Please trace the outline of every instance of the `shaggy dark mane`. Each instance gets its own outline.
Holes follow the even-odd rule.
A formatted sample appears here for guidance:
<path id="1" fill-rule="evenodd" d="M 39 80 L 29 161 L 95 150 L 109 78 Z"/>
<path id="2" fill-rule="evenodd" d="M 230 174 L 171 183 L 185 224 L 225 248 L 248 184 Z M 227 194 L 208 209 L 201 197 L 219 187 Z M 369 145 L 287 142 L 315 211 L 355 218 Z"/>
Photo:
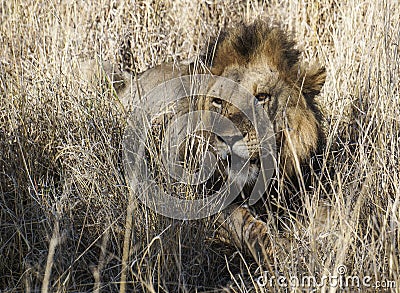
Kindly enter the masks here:
<path id="1" fill-rule="evenodd" d="M 212 40 L 205 55 L 203 56 L 203 60 L 209 67 L 217 67 L 221 69 L 235 62 L 240 64 L 249 62 L 259 57 L 268 59 L 271 65 L 279 71 L 288 75 L 292 75 L 292 71 L 299 61 L 300 51 L 294 48 L 295 42 L 289 38 L 279 27 L 269 25 L 264 21 L 258 20 L 253 23 L 249 24 L 242 23 L 236 28 L 224 31 L 217 37 Z"/>

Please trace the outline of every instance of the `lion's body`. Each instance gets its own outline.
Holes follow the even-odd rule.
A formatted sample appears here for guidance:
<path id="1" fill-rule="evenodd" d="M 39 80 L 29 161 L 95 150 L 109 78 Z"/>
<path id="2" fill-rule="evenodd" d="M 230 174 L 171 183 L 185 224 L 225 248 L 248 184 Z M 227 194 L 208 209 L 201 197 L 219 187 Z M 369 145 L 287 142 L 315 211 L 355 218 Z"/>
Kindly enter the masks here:
<path id="1" fill-rule="evenodd" d="M 299 176 L 301 172 L 301 165 L 307 163 L 323 142 L 323 134 L 321 130 L 321 119 L 314 98 L 320 91 L 325 81 L 325 72 L 323 68 L 314 67 L 308 70 L 302 67 L 299 61 L 300 52 L 294 48 L 294 43 L 278 28 L 270 27 L 260 20 L 248 25 L 243 25 L 220 36 L 201 59 L 201 67 L 194 64 L 179 65 L 163 64 L 135 76 L 105 68 L 113 82 L 123 85 L 115 88 L 124 106 L 128 109 L 159 84 L 176 77 L 195 73 L 208 73 L 230 79 L 254 95 L 254 101 L 262 105 L 274 127 L 278 149 L 278 159 L 279 173 L 286 178 Z M 228 142 L 213 138 L 213 145 L 223 159 L 227 154 L 242 157 L 247 147 L 250 160 L 249 175 L 243 179 L 246 185 L 254 184 L 254 179 L 260 171 L 260 165 L 257 159 L 260 145 L 254 130 L 237 108 L 228 103 L 214 98 L 222 85 L 217 81 L 209 87 L 209 96 L 199 98 L 197 102 L 198 109 L 218 112 L 234 122 L 238 127 L 243 136 Z M 252 216 L 247 208 L 232 206 L 218 218 L 221 234 L 228 238 L 230 242 L 242 248 L 247 246 L 255 257 L 257 252 L 266 255 L 270 247 L 266 224 Z M 224 136 L 228 138 L 231 134 L 228 129 Z M 245 107 L 245 103 L 239 107 Z"/>

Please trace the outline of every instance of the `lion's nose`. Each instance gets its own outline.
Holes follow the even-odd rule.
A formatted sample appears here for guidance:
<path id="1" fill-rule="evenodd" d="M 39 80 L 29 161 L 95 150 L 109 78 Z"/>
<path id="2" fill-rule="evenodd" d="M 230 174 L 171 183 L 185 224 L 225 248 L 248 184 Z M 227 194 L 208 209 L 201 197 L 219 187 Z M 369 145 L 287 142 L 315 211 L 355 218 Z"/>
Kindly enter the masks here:
<path id="1" fill-rule="evenodd" d="M 244 138 L 242 137 L 244 136 L 238 135 L 236 136 L 232 136 L 224 137 L 225 142 L 230 146 L 233 146 L 234 144 Z"/>

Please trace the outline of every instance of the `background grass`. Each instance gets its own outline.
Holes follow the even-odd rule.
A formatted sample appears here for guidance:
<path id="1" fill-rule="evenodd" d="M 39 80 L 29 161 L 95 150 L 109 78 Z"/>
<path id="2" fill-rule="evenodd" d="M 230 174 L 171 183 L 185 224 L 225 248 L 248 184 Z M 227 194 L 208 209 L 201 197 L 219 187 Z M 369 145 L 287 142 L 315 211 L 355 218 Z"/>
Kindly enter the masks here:
<path id="1" fill-rule="evenodd" d="M 400 6 L 398 1 L 337 1 L 333 0 L 263 1 L 119 1 L 101 0 L 89 3 L 81 1 L 10 1 L 1 1 L 0 15 L 0 292 L 32 291 L 55 292 L 117 291 L 190 292 L 215 289 L 230 282 L 239 284 L 238 292 L 261 291 L 251 280 L 260 275 L 249 259 L 210 240 L 213 230 L 211 221 L 185 222 L 160 218 L 134 202 L 130 202 L 121 164 L 121 140 L 126 117 L 107 87 L 87 83 L 77 71 L 82 60 L 96 58 L 109 60 L 131 71 L 141 71 L 163 61 L 189 58 L 196 55 L 212 34 L 241 20 L 250 20 L 260 15 L 273 22 L 279 22 L 297 41 L 306 61 L 318 60 L 327 67 L 328 77 L 319 101 L 325 107 L 328 142 L 326 154 L 334 164 L 335 175 L 328 179 L 330 189 L 316 184 L 314 191 L 306 194 L 305 218 L 300 224 L 290 221 L 286 233 L 291 237 L 290 247 L 276 248 L 276 258 L 271 260 L 269 274 L 275 276 L 334 275 L 339 264 L 346 264 L 348 276 L 371 277 L 373 281 L 396 281 L 400 287 L 399 245 L 400 163 L 400 104 Z M 332 209 L 325 217 L 325 226 L 321 228 L 315 208 L 322 199 Z M 126 286 L 120 283 L 122 274 L 126 277 Z M 132 223 L 125 216 L 133 212 Z M 274 284 L 270 291 L 283 289 Z"/>

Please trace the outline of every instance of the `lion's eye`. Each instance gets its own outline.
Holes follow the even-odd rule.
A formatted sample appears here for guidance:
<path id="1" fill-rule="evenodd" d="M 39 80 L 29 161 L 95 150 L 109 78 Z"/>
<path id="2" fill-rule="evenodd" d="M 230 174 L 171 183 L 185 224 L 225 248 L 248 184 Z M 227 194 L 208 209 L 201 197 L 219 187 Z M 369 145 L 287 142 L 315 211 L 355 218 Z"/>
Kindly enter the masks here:
<path id="1" fill-rule="evenodd" d="M 263 104 L 269 100 L 270 100 L 272 96 L 270 95 L 272 94 L 264 93 L 260 93 L 254 96 L 256 97 L 256 98 L 259 103 L 259 104 Z"/>
<path id="2" fill-rule="evenodd" d="M 222 100 L 218 98 L 214 98 L 212 101 L 213 106 L 215 106 L 217 108 L 221 108 L 222 106 Z"/>

